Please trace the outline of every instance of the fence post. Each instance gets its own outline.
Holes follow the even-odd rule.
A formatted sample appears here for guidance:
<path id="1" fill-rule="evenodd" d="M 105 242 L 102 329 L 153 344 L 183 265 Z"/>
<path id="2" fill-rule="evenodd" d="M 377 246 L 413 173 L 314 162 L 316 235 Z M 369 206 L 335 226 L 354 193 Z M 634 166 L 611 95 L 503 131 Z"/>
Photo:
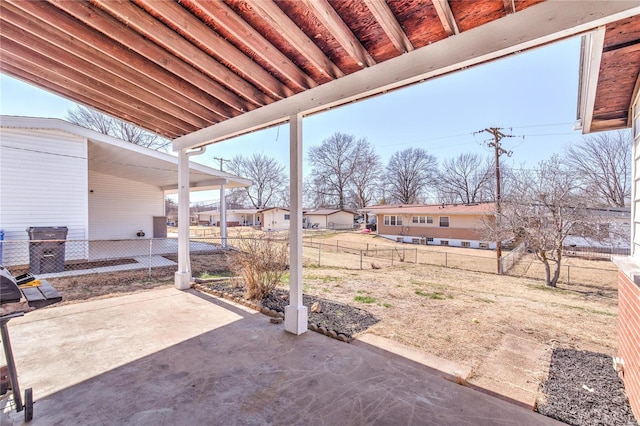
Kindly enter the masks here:
<path id="1" fill-rule="evenodd" d="M 415 264 L 417 265 L 419 264 L 418 259 L 418 248 L 416 247 Z"/>
<path id="2" fill-rule="evenodd" d="M 406 261 L 405 252 L 405 248 L 403 245 L 402 250 L 403 248 L 402 253 L 402 261 L 404 262 Z"/>
<path id="3" fill-rule="evenodd" d="M 570 265 L 567 265 L 567 284 L 569 285 L 571 284 L 570 279 Z"/>
<path id="4" fill-rule="evenodd" d="M 148 277 L 151 278 L 152 273 L 151 269 L 152 255 L 152 246 L 153 238 L 150 238 L 149 241 L 149 250 L 148 269 Z"/>
<path id="5" fill-rule="evenodd" d="M 360 250 L 360 270 L 364 269 L 363 268 L 363 252 L 364 251 Z"/>
<path id="6" fill-rule="evenodd" d="M 318 266 L 320 266 L 321 258 L 321 245 L 323 244 L 319 243 L 318 244 Z"/>
<path id="7" fill-rule="evenodd" d="M 448 267 L 448 254 L 449 253 L 445 252 L 445 267 Z"/>
<path id="8" fill-rule="evenodd" d="M 392 249 L 390 250 L 391 254 L 391 266 L 393 266 L 394 256 L 394 249 Z"/>

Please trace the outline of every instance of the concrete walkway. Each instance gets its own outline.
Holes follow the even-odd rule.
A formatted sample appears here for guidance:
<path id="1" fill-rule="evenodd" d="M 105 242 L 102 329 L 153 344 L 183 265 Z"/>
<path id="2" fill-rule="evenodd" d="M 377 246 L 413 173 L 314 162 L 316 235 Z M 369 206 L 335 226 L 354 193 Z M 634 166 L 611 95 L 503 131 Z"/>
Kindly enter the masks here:
<path id="1" fill-rule="evenodd" d="M 368 343 L 348 344 L 311 332 L 298 337 L 285 333 L 282 324 L 272 325 L 266 316 L 232 303 L 193 291 L 163 289 L 125 296 L 38 310 L 8 322 L 22 390 L 33 387 L 35 403 L 33 425 L 371 425 L 548 425 L 561 424 L 531 411 L 443 379 L 428 368 L 408 359 L 377 348 L 368 347 Z M 7 408 L 0 419 L 3 426 L 23 424 L 23 414 Z"/>

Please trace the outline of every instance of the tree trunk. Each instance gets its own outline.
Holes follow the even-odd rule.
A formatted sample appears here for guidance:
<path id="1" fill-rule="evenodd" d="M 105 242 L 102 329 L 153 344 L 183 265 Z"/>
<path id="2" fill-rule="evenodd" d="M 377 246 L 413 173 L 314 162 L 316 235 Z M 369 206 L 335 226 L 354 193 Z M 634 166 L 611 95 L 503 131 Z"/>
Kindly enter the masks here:
<path id="1" fill-rule="evenodd" d="M 545 285 L 549 287 L 555 287 L 555 284 L 551 282 L 551 274 L 550 267 L 548 259 L 547 260 L 545 256 L 542 260 L 543 263 L 545 268 Z"/>

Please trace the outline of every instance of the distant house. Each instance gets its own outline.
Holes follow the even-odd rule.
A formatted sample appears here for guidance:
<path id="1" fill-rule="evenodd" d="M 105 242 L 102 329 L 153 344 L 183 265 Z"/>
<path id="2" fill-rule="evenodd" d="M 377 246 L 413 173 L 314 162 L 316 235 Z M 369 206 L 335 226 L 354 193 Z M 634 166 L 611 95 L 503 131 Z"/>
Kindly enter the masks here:
<path id="1" fill-rule="evenodd" d="M 442 204 L 430 205 L 384 205 L 368 207 L 360 210 L 370 217 L 375 215 L 378 235 L 400 242 L 489 249 L 495 249 L 495 242 L 488 241 L 484 236 L 484 220 L 493 220 L 495 209 L 495 203 L 483 203 L 467 205 L 446 205 Z"/>
<path id="2" fill-rule="evenodd" d="M 314 210 L 309 210 L 304 212 L 304 227 L 307 228 L 330 229 L 334 230 L 347 229 L 353 229 L 354 225 L 354 218 L 356 213 L 348 210 L 340 209 L 318 209 Z"/>
<path id="3" fill-rule="evenodd" d="M 227 209 L 226 214 L 227 226 L 248 226 L 261 227 L 263 223 L 261 209 Z M 203 225 L 220 226 L 220 211 L 216 210 L 212 210 L 210 211 L 205 211 L 197 213 L 198 224 Z"/>
<path id="4" fill-rule="evenodd" d="M 571 235 L 567 236 L 564 242 L 565 250 L 597 252 L 608 254 L 627 255 L 630 253 L 631 245 L 631 209 L 622 207 L 612 208 L 603 207 L 605 208 L 588 208 L 590 226 L 575 226 Z"/>
<path id="5" fill-rule="evenodd" d="M 278 207 L 274 207 L 261 210 L 262 220 L 262 230 L 272 230 L 276 231 L 285 230 L 289 230 L 290 224 L 290 210 L 287 208 Z"/>
<path id="6" fill-rule="evenodd" d="M 177 157 L 120 140 L 58 119 L 0 116 L 0 229 L 4 230 L 4 240 L 28 240 L 27 227 L 64 226 L 68 228 L 67 240 L 105 240 L 126 239 L 166 237 L 165 195 L 177 192 L 178 186 Z M 195 163 L 190 163 L 190 183 L 193 190 L 218 189 L 223 182 L 228 188 L 246 187 L 251 184 L 248 180 Z M 4 258 L 24 263 L 28 253 L 9 253 L 11 245 L 5 245 Z M 87 254 L 78 253 L 83 259 Z"/>

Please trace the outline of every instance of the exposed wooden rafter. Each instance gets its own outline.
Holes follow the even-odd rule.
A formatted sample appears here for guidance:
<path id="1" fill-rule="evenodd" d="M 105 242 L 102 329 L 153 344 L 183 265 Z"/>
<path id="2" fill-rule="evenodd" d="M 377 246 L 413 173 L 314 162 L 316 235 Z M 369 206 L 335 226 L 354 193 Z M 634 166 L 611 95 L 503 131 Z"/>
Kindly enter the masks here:
<path id="1" fill-rule="evenodd" d="M 447 0 L 431 0 L 436 10 L 438 16 L 444 28 L 446 33 L 450 36 L 461 33 L 458 27 L 449 4 Z"/>
<path id="2" fill-rule="evenodd" d="M 404 31 L 387 4 L 384 0 L 364 0 L 365 3 L 395 47 L 400 53 L 406 53 L 414 50 L 414 48 Z"/>
<path id="3" fill-rule="evenodd" d="M 314 15 L 329 31 L 347 53 L 362 67 L 375 65 L 375 60 L 362 45 L 349 28 L 331 6 L 327 0 L 301 0 Z"/>
<path id="4" fill-rule="evenodd" d="M 196 4 L 202 11 L 206 13 L 206 18 L 244 44 L 260 59 L 274 68 L 300 89 L 305 90 L 317 86 L 317 83 L 303 72 L 288 58 L 259 33 L 243 20 L 230 8 L 225 3 L 216 1 L 206 1 L 196 0 Z"/>
<path id="5" fill-rule="evenodd" d="M 507 15 L 512 14 L 516 12 L 516 9 L 515 0 L 503 0 L 504 8 Z"/>
<path id="6" fill-rule="evenodd" d="M 302 30 L 271 0 L 248 0 L 247 2 L 262 18 L 266 20 L 275 31 L 283 35 L 292 46 L 296 49 L 320 72 L 331 79 L 343 77 L 344 73 L 324 54 Z"/>

